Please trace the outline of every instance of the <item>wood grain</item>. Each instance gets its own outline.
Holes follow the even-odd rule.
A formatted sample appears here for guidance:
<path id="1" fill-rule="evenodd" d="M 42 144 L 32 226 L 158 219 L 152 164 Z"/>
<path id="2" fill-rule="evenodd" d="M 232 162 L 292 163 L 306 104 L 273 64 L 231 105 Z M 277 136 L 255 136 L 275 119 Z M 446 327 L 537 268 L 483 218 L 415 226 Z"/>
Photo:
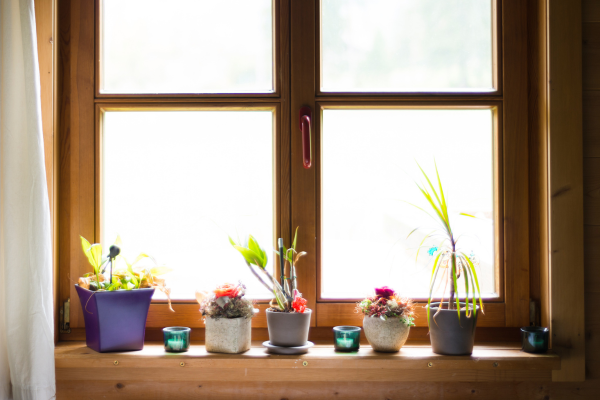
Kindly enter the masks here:
<path id="1" fill-rule="evenodd" d="M 582 9 L 583 21 L 584 23 L 591 22 L 600 22 L 600 2 L 596 0 L 582 0 Z"/>
<path id="2" fill-rule="evenodd" d="M 549 151 L 550 173 L 549 177 L 550 205 L 550 276 L 553 349 L 561 354 L 563 365 L 562 370 L 553 372 L 553 381 L 584 381 L 585 374 L 584 294 L 583 223 L 583 185 L 582 100 L 582 63 L 581 0 L 568 1 L 550 0 L 549 5 L 549 135 Z"/>
<path id="3" fill-rule="evenodd" d="M 94 215 L 95 209 L 94 121 L 94 2 L 88 1 L 65 0 L 60 2 L 58 22 L 60 31 L 59 84 L 60 97 L 59 146 L 60 167 L 59 176 L 60 183 L 59 202 L 59 260 L 60 282 L 60 304 L 70 296 L 71 300 L 71 327 L 83 327 L 83 316 L 73 284 L 77 278 L 89 269 L 80 247 L 79 234 L 91 241 L 95 239 Z"/>
<path id="4" fill-rule="evenodd" d="M 587 90 L 584 85 L 583 100 L 583 139 L 584 145 L 583 147 L 584 157 L 600 157 L 600 111 L 600 91 L 591 90 Z"/>
<path id="5" fill-rule="evenodd" d="M 530 252 L 530 298 L 535 302 L 536 312 L 534 316 L 530 316 L 530 321 L 537 325 L 548 326 L 550 321 L 549 292 L 549 267 L 548 250 L 549 246 L 548 225 L 548 151 L 547 118 L 547 45 L 546 0 L 532 0 L 527 2 L 528 26 L 528 123 L 530 158 L 529 162 L 530 192 L 529 218 L 530 224 L 529 248 Z"/>
<path id="6" fill-rule="evenodd" d="M 378 353 L 363 345 L 357 353 L 336 353 L 331 345 L 316 345 L 308 354 L 295 356 L 275 356 L 267 354 L 264 348 L 257 343 L 246 353 L 235 355 L 207 353 L 203 345 L 192 345 L 189 352 L 181 354 L 166 354 L 162 344 L 148 344 L 140 352 L 112 353 L 97 353 L 82 344 L 59 345 L 56 350 L 57 381 L 87 381 L 91 375 L 104 380 L 122 379 L 124 374 L 131 380 L 154 380 L 185 381 L 192 380 L 200 374 L 205 381 L 234 381 L 245 382 L 268 381 L 308 381 L 313 382 L 352 381 L 364 380 L 374 382 L 403 381 L 520 381 L 548 379 L 552 370 L 560 368 L 560 359 L 554 354 L 536 355 L 524 353 L 511 346 L 494 346 L 476 347 L 472 356 L 442 356 L 432 353 L 430 347 L 425 345 L 406 346 L 398 353 Z"/>
<path id="7" fill-rule="evenodd" d="M 503 150 L 504 224 L 504 264 L 506 299 L 506 326 L 521 326 L 528 325 L 529 319 L 529 219 L 528 152 L 527 57 L 527 3 L 519 0 L 505 0 L 502 5 L 503 21 L 502 33 L 503 37 L 504 87 Z"/>
<path id="8" fill-rule="evenodd" d="M 583 158 L 583 180 L 584 210 L 585 225 L 600 226 L 600 169 L 600 158 L 594 158 Z"/>
<path id="9" fill-rule="evenodd" d="M 55 68 L 55 47 L 54 43 L 55 33 L 55 2 L 51 0 L 34 0 L 35 13 L 37 46 L 40 80 L 40 89 L 45 165 L 50 210 L 52 233 L 52 253 L 53 283 L 54 321 L 58 321 L 58 301 L 57 240 L 56 218 L 55 161 L 56 144 L 55 139 L 55 81 L 56 77 Z M 55 340 L 58 340 L 58 327 L 55 323 Z"/>
<path id="10" fill-rule="evenodd" d="M 315 194 L 315 172 L 314 145 L 316 141 L 315 128 L 320 122 L 320 117 L 315 105 L 315 32 L 317 0 L 305 0 L 303 1 L 291 1 L 290 13 L 292 17 L 290 26 L 291 30 L 291 115 L 291 208 L 292 212 L 291 221 L 291 229 L 299 228 L 297 248 L 302 251 L 306 251 L 307 255 L 302 259 L 302 268 L 298 268 L 298 286 L 303 295 L 307 299 L 309 308 L 315 309 L 317 288 L 316 277 L 317 249 L 316 215 L 317 209 Z M 299 111 L 302 106 L 310 106 L 313 114 L 312 122 L 311 137 L 313 160 L 313 167 L 309 169 L 303 168 L 301 134 L 299 124 Z M 311 326 L 315 326 L 316 319 L 314 313 L 311 319 Z"/>
<path id="11" fill-rule="evenodd" d="M 587 90 L 600 90 L 600 21 L 598 22 L 589 22 L 583 23 L 583 31 L 582 35 L 583 45 L 583 55 L 586 59 L 586 63 L 583 64 L 583 84 Z"/>

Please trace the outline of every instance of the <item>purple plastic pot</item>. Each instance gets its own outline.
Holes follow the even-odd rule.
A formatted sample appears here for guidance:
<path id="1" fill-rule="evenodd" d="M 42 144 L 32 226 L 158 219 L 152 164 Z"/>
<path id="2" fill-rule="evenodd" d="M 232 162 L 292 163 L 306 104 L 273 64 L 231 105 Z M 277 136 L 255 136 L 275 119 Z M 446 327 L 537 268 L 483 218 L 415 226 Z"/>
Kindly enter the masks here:
<path id="1" fill-rule="evenodd" d="M 136 289 L 128 291 L 122 290 L 111 292 L 93 292 L 75 285 L 83 310 L 86 332 L 86 345 L 97 352 L 105 352 L 139 350 L 143 349 L 146 321 L 152 296 L 155 288 Z"/>

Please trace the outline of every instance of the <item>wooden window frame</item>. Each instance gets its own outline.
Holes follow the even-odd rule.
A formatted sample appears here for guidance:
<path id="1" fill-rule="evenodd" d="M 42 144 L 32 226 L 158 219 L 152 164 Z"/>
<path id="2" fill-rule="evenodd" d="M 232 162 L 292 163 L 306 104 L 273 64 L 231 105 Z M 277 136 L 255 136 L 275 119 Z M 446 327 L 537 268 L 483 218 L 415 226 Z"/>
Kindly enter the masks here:
<path id="1" fill-rule="evenodd" d="M 527 3 L 513 0 L 498 0 L 493 3 L 495 31 L 493 37 L 496 91 L 480 93 L 452 93 L 444 92 L 422 93 L 343 93 L 320 92 L 320 47 L 319 26 L 320 0 L 292 3 L 291 37 L 292 41 L 292 75 L 291 92 L 292 114 L 302 106 L 309 105 L 318 116 L 326 106 L 380 108 L 393 107 L 436 106 L 441 107 L 494 106 L 501 110 L 496 128 L 501 141 L 497 154 L 502 158 L 496 163 L 502 167 L 495 172 L 496 190 L 501 194 L 495 207 L 502 207 L 500 215 L 496 214 L 496 222 L 500 221 L 497 250 L 499 298 L 486 300 L 486 312 L 478 321 L 478 327 L 514 328 L 529 325 L 529 163 L 527 125 L 527 47 Z M 306 171 L 302 168 L 300 151 L 292 152 L 292 193 L 301 195 L 292 197 L 292 226 L 302 226 L 298 239 L 302 249 L 309 252 L 303 263 L 317 268 L 305 270 L 299 281 L 311 308 L 316 308 L 311 326 L 320 327 L 361 323 L 362 318 L 354 312 L 356 299 L 324 299 L 320 297 L 320 171 L 319 167 L 320 119 L 316 119 L 311 139 L 315 146 L 316 167 Z M 299 127 L 292 124 L 292 150 L 301 148 Z M 426 325 L 423 308 L 417 306 L 417 324 Z M 309 291 L 304 282 L 309 282 Z M 303 206 L 294 207 L 295 202 Z"/>
<path id="2" fill-rule="evenodd" d="M 518 327 L 529 324 L 530 271 L 529 264 L 529 159 L 527 124 L 527 5 L 518 0 L 497 0 L 495 10 L 497 29 L 495 44 L 497 48 L 497 91 L 489 93 L 351 93 L 320 93 L 317 73 L 319 65 L 318 0 L 295 1 L 275 0 L 276 52 L 275 93 L 255 94 L 116 95 L 99 93 L 98 42 L 99 2 L 64 0 L 58 6 L 58 21 L 61 44 L 57 93 L 60 111 L 58 117 L 60 166 L 58 172 L 59 187 L 58 194 L 58 255 L 59 305 L 71 297 L 71 325 L 74 334 L 60 333 L 61 340 L 82 338 L 83 316 L 73 285 L 76 278 L 89 269 L 79 246 L 79 235 L 99 239 L 98 193 L 99 187 L 99 113 L 106 109 L 152 107 L 249 107 L 278 104 L 279 109 L 278 136 L 281 143 L 278 172 L 277 206 L 280 211 L 276 230 L 288 243 L 296 226 L 300 226 L 298 247 L 310 251 L 298 273 L 299 286 L 313 311 L 311 335 L 326 337 L 332 325 L 361 324 L 352 301 L 320 299 L 318 295 L 319 274 L 317 237 L 318 231 L 318 167 L 307 170 L 301 167 L 301 140 L 296 113 L 302 105 L 310 105 L 316 116 L 323 106 L 357 104 L 385 105 L 496 106 L 500 114 L 498 130 L 503 140 L 500 151 L 502 166 L 498 176 L 504 193 L 499 203 L 503 208 L 503 224 L 498 228 L 504 233 L 499 244 L 504 251 L 497 254 L 503 267 L 499 282 L 502 297 L 487 301 L 486 314 L 479 320 L 478 340 L 514 340 L 518 338 Z M 196 328 L 203 328 L 197 305 L 191 301 L 174 304 L 176 313 L 169 313 L 165 303 L 153 302 L 147 324 L 149 333 L 168 325 L 184 325 Z M 424 313 L 419 309 L 418 327 L 410 339 L 427 340 Z M 263 312 L 253 322 L 257 337 L 262 337 L 266 323 Z M 314 124 L 312 143 L 318 146 L 319 124 Z"/>

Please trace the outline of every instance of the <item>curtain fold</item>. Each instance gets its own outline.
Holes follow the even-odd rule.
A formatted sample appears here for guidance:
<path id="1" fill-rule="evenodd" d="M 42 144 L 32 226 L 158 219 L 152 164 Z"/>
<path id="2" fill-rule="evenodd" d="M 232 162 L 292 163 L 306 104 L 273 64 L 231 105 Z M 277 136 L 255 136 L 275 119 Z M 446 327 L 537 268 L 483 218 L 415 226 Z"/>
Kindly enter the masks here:
<path id="1" fill-rule="evenodd" d="M 52 285 L 52 259 L 50 214 L 45 171 L 40 98 L 40 85 L 35 28 L 34 0 L 0 0 L 0 399 L 50 399 L 55 397 L 54 342 Z"/>

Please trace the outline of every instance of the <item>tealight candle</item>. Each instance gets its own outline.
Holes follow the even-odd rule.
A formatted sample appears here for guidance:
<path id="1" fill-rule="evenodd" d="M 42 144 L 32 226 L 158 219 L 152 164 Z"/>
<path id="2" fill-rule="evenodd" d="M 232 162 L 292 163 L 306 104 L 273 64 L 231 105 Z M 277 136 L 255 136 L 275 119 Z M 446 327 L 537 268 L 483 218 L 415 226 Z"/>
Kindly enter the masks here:
<path id="1" fill-rule="evenodd" d="M 339 326 L 333 328 L 334 334 L 334 346 L 336 351 L 341 351 L 345 352 L 358 351 L 360 344 L 360 334 L 361 328 L 352 326 Z"/>
<path id="2" fill-rule="evenodd" d="M 163 334 L 165 351 L 170 352 L 185 352 L 189 350 L 190 337 L 190 333 L 191 329 L 187 327 L 167 327 L 163 329 Z"/>
<path id="3" fill-rule="evenodd" d="M 548 349 L 549 329 L 544 327 L 539 327 L 532 326 L 521 328 L 522 336 L 522 347 L 523 351 L 531 353 L 545 353 Z"/>

